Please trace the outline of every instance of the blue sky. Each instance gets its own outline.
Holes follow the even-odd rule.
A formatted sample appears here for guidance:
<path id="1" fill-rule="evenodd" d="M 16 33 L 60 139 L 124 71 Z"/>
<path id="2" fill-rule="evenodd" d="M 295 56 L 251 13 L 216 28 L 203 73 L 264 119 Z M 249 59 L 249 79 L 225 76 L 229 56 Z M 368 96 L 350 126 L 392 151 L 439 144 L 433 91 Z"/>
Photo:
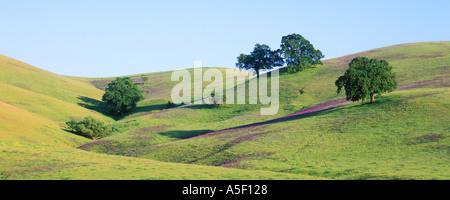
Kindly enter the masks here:
<path id="1" fill-rule="evenodd" d="M 234 68 L 237 56 L 241 53 L 249 53 L 256 43 L 267 44 L 273 49 L 279 48 L 281 37 L 293 33 L 301 34 L 325 54 L 325 60 L 375 48 L 404 43 L 432 41 L 450 41 L 450 0 L 436 1 L 402 1 L 398 0 L 380 1 L 285 1 L 281 0 L 273 1 L 233 1 L 154 1 L 76 0 L 70 1 L 0 0 L 0 54 L 15 58 L 40 68 L 62 75 L 89 77 L 107 77 L 169 70 L 193 67 L 195 60 L 202 60 L 203 66 Z"/>

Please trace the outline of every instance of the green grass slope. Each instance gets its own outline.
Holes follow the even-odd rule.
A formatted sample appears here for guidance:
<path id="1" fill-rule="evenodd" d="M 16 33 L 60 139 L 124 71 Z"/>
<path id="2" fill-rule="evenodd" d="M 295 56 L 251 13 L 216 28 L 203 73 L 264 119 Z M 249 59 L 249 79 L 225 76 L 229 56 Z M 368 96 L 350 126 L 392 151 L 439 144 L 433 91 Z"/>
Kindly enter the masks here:
<path id="1" fill-rule="evenodd" d="M 123 119 L 114 124 L 116 133 L 95 144 L 89 143 L 79 147 L 85 150 L 110 154 L 145 158 L 163 161 L 207 165 L 254 170 L 263 170 L 336 179 L 449 179 L 449 131 L 449 86 L 450 42 L 426 42 L 398 45 L 381 48 L 324 61 L 324 65 L 294 74 L 287 74 L 284 69 L 280 69 L 280 109 L 278 114 L 273 116 L 260 116 L 259 111 L 260 105 L 226 105 L 222 108 L 212 108 L 206 105 L 187 106 Z M 342 94 L 337 96 L 334 81 L 347 70 L 348 64 L 355 56 L 364 56 L 388 60 L 397 74 L 399 85 L 397 91 L 377 97 L 376 104 L 358 103 L 336 103 L 345 98 Z M 313 112 L 305 112 L 310 108 Z"/>
<path id="2" fill-rule="evenodd" d="M 79 78 L 56 75 L 5 56 L 0 57 L 0 179 L 450 179 L 449 161 L 449 88 L 450 42 L 426 42 L 398 45 L 376 49 L 324 61 L 324 65 L 294 74 L 287 74 L 284 68 L 280 69 L 280 108 L 278 114 L 271 116 L 260 116 L 260 108 L 268 105 L 225 105 L 221 108 L 204 105 L 189 105 L 166 109 L 172 87 L 178 83 L 170 81 L 171 71 L 131 76 L 147 98 L 123 118 L 114 119 L 106 114 L 105 105 L 101 102 L 102 90 L 112 78 Z M 394 92 L 377 97 L 376 104 L 342 102 L 345 96 L 336 94 L 334 82 L 347 68 L 347 64 L 356 56 L 387 59 L 397 73 L 399 87 Z M 65 131 L 62 123 L 71 118 L 80 118 L 92 115 L 107 121 L 114 131 L 110 136 L 94 142 Z M 148 77 L 150 81 L 142 82 L 142 76 Z M 247 72 L 236 72 L 238 76 Z M 210 83 L 204 82 L 202 88 Z M 224 72 L 225 68 L 216 68 Z"/>
<path id="3" fill-rule="evenodd" d="M 161 72 L 134 75 L 126 76 L 130 77 L 141 91 L 145 99 L 142 101 L 138 102 L 137 107 L 133 109 L 120 118 L 121 119 L 134 118 L 156 112 L 167 110 L 167 105 L 168 101 L 171 101 L 171 94 L 172 90 L 180 81 L 171 81 L 172 71 L 165 71 Z M 236 70 L 225 68 L 209 67 L 205 67 L 201 69 L 204 74 L 208 70 L 216 70 L 220 72 L 224 75 L 223 80 L 224 85 L 233 80 L 226 79 L 227 70 L 231 72 L 227 75 L 232 75 L 238 77 L 246 77 L 246 79 L 255 77 L 254 75 L 245 71 Z M 103 91 L 111 81 L 116 80 L 112 76 L 107 78 L 88 78 L 86 79 L 99 89 Z M 94 108 L 95 107 L 101 112 L 105 111 L 104 105 L 99 101 L 94 100 L 90 106 Z M 186 69 L 191 75 L 191 81 L 194 81 L 194 68 Z M 202 80 L 202 90 L 213 82 Z M 191 94 L 194 94 L 194 85 L 191 85 Z M 143 77 L 148 78 L 144 83 Z M 235 80 L 233 84 L 236 85 Z"/>
<path id="4" fill-rule="evenodd" d="M 96 100 L 101 99 L 103 92 L 95 87 L 87 81 L 81 78 L 62 76 L 37 68 L 22 62 L 2 55 L 0 55 L 0 100 L 7 103 L 37 114 L 42 115 L 50 119 L 57 121 L 66 121 L 71 118 L 81 118 L 90 115 L 107 120 L 109 120 L 109 117 L 89 109 L 89 104 L 85 102 L 92 99 Z"/>
<path id="5" fill-rule="evenodd" d="M 344 95 L 337 95 L 334 81 L 343 74 L 352 58 L 359 56 L 366 56 L 376 58 L 384 58 L 390 61 L 398 75 L 399 89 L 410 89 L 416 87 L 431 87 L 448 84 L 444 81 L 449 78 L 445 73 L 448 68 L 448 57 L 444 56 L 448 53 L 448 42 L 434 42 L 430 43 L 421 43 L 397 45 L 373 50 L 324 61 L 325 65 L 316 67 L 298 74 L 287 74 L 285 68 L 280 68 L 280 110 L 275 116 L 259 116 L 260 107 L 269 107 L 265 105 L 227 105 L 220 109 L 212 109 L 207 105 L 197 105 L 187 106 L 180 109 L 172 109 L 166 113 L 165 107 L 170 97 L 171 88 L 178 82 L 170 82 L 170 72 L 165 72 L 150 79 L 143 88 L 149 88 L 153 91 L 166 91 L 162 98 L 150 99 L 139 103 L 137 108 L 126 117 L 115 124 L 119 132 L 136 132 L 140 129 L 157 125 L 177 125 L 167 130 L 173 130 L 177 134 L 186 131 L 186 136 L 200 134 L 209 131 L 214 131 L 251 123 L 260 122 L 287 115 L 295 112 L 327 101 L 343 99 Z M 149 90 L 143 89 L 146 93 L 153 94 Z M 122 134 L 116 137 L 127 137 Z M 134 77 L 139 80 L 140 75 Z M 246 90 L 248 96 L 248 83 Z M 419 68 L 418 63 L 423 63 Z M 201 130 L 194 127 L 202 127 Z M 397 52 L 406 52 L 402 54 Z M 133 137 L 134 133 L 129 136 Z"/>
<path id="6" fill-rule="evenodd" d="M 261 171 L 249 171 L 229 169 L 217 169 L 213 167 L 166 163 L 144 159 L 129 158 L 97 154 L 75 149 L 81 145 L 90 141 L 65 131 L 60 124 L 69 118 L 78 118 L 91 115 L 108 119 L 97 112 L 85 108 L 85 104 L 89 106 L 92 101 L 97 100 L 101 97 L 102 92 L 82 79 L 56 75 L 6 57 L 1 57 L 0 110 L 0 179 L 292 179 L 310 179 L 315 177 L 303 176 L 294 176 L 290 174 Z"/>
<path id="7" fill-rule="evenodd" d="M 88 116 L 94 116 L 109 122 L 114 122 L 112 118 L 99 112 L 97 108 L 100 99 L 103 92 L 97 88 L 84 78 L 79 78 L 62 76 L 51 73 L 5 56 L 0 56 L 0 180 L 35 179 L 134 179 L 138 180 L 165 179 L 316 179 L 315 177 L 259 170 L 253 171 L 161 162 L 152 160 L 100 154 L 84 151 L 76 148 L 92 140 L 75 135 L 64 130 L 63 122 L 71 118 L 80 118 Z"/>
<path id="8" fill-rule="evenodd" d="M 141 180 L 164 179 L 317 179 L 313 177 L 305 175 L 296 175 L 259 170 L 251 171 L 203 166 L 159 162 L 146 159 L 132 158 L 98 154 L 80 150 L 75 147 L 87 142 L 88 139 L 77 136 L 62 130 L 56 122 L 0 101 L 0 180 L 19 180 L 24 179 L 29 180 L 42 179 L 49 180 L 74 179 L 78 180 L 89 179 L 115 179 Z"/>

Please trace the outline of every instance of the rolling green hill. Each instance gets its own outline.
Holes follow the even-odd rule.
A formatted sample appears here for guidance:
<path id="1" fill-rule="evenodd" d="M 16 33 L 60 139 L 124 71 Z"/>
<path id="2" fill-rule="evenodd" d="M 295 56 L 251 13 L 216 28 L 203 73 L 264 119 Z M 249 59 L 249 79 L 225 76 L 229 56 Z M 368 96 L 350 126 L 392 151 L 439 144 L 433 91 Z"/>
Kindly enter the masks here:
<path id="1" fill-rule="evenodd" d="M 101 99 L 103 92 L 93 86 L 87 81 L 81 78 L 62 76 L 40 69 L 19 61 L 2 55 L 0 55 L 0 95 L 0 101 L 7 103 L 12 105 L 43 116 L 52 120 L 59 121 L 65 121 L 71 118 L 81 118 L 90 115 L 107 120 L 109 117 L 103 115 L 79 105 L 84 105 L 83 98 L 96 99 Z"/>
<path id="2" fill-rule="evenodd" d="M 448 179 L 448 120 L 448 88 L 449 84 L 448 67 L 450 60 L 450 42 L 431 42 L 399 45 L 377 49 L 324 61 L 324 65 L 296 74 L 287 74 L 281 68 L 280 87 L 280 112 L 274 116 L 259 116 L 259 105 L 227 105 L 217 110 L 206 106 L 188 106 L 167 111 L 124 120 L 116 123 L 120 133 L 104 138 L 105 142 L 97 145 L 86 144 L 80 148 L 91 151 L 166 161 L 250 169 L 260 169 L 341 179 Z M 336 94 L 335 80 L 346 71 L 348 61 L 357 56 L 387 59 L 394 67 L 399 83 L 398 89 L 391 93 L 382 95 L 375 104 L 340 102 L 345 96 Z M 300 112 L 314 106 L 313 112 Z M 429 159 L 434 161 L 426 161 L 422 159 Z"/>
<path id="3" fill-rule="evenodd" d="M 90 140 L 65 131 L 63 123 L 71 118 L 80 118 L 88 116 L 95 116 L 111 123 L 114 119 L 97 111 L 94 106 L 97 106 L 103 92 L 83 78 L 61 76 L 39 69 L 27 64 L 5 56 L 0 56 L 0 176 L 0 180 L 5 179 L 317 179 L 313 177 L 301 175 L 295 176 L 284 173 L 275 173 L 268 171 L 250 171 L 231 169 L 168 163 L 136 158 L 121 157 L 92 153 L 77 149 L 81 145 L 90 142 Z"/>
<path id="4" fill-rule="evenodd" d="M 113 78 L 79 78 L 56 75 L 5 56 L 0 56 L 0 173 L 0 179 L 450 179 L 449 161 L 449 88 L 450 42 L 424 42 L 398 45 L 376 49 L 324 61 L 324 65 L 314 67 L 300 73 L 288 74 L 285 68 L 280 68 L 280 108 L 278 114 L 271 116 L 259 115 L 260 108 L 268 105 L 247 105 L 227 104 L 220 108 L 204 105 L 188 105 L 166 109 L 172 87 L 178 83 L 170 81 L 171 71 L 128 76 L 138 84 L 146 99 L 124 117 L 115 119 L 107 114 L 101 99 L 102 91 Z M 347 68 L 348 63 L 356 56 L 387 59 L 397 74 L 399 86 L 394 92 L 377 96 L 375 104 L 345 102 L 343 94 L 337 95 L 334 82 Z M 112 135 L 93 142 L 65 131 L 62 125 L 67 119 L 94 116 L 107 122 L 113 129 Z M 236 71 L 237 75 L 246 75 L 246 72 Z M 142 77 L 147 77 L 149 81 L 143 82 Z M 224 72 L 225 68 L 216 68 Z M 203 87 L 210 83 L 204 82 Z"/>
<path id="5" fill-rule="evenodd" d="M 98 154 L 80 150 L 75 147 L 85 143 L 89 140 L 64 131 L 55 122 L 0 101 L 0 180 L 16 180 L 55 179 L 59 180 L 66 179 L 72 179 L 81 180 L 85 179 L 116 180 L 120 179 L 135 180 L 170 179 L 266 179 L 317 179 L 317 177 L 302 175 L 297 176 L 285 173 L 277 173 L 263 170 L 251 171 L 203 166 L 169 163 L 143 159 Z"/>
<path id="6" fill-rule="evenodd" d="M 295 176 L 285 173 L 277 173 L 261 170 L 251 171 L 203 166 L 168 163 L 144 159 L 105 155 L 83 151 L 75 148 L 88 140 L 64 131 L 55 122 L 5 103 L 0 102 L 0 172 L 0 180 L 13 180 L 55 179 L 59 180 L 66 179 L 72 179 L 81 180 L 85 179 L 116 180 L 120 179 L 135 180 L 170 179 L 286 179 L 317 179 L 317 177 L 302 175 Z"/>

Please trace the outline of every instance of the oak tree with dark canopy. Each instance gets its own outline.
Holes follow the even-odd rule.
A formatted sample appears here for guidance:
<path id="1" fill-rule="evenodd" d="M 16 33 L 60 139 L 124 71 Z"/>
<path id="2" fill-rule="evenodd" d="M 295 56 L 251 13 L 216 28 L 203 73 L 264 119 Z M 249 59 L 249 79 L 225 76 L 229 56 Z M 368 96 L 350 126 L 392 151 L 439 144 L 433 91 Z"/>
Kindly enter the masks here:
<path id="1" fill-rule="evenodd" d="M 112 114 L 117 115 L 122 115 L 129 109 L 136 106 L 136 103 L 144 99 L 140 91 L 130 77 L 126 77 L 120 78 L 121 77 L 115 79 L 117 80 L 110 82 L 105 90 L 105 93 L 102 98 L 102 101 L 105 101 L 109 105 Z"/>
<path id="2" fill-rule="evenodd" d="M 281 52 L 284 56 L 286 63 L 288 67 L 288 73 L 294 73 L 318 64 L 323 64 L 320 59 L 322 59 L 324 56 L 320 50 L 314 48 L 314 47 L 309 41 L 299 34 L 294 33 L 289 35 L 282 37 L 280 48 L 281 48 Z"/>
<path id="3" fill-rule="evenodd" d="M 345 89 L 346 99 L 348 100 L 357 101 L 361 100 L 370 99 L 370 103 L 375 103 L 375 94 L 380 95 L 385 92 L 391 92 L 397 88 L 396 73 L 392 72 L 392 68 L 386 60 L 370 59 L 366 57 L 356 57 L 349 63 L 349 67 L 343 76 L 341 76 L 336 80 L 335 84 L 337 87 L 337 93 L 340 93 L 343 87 Z"/>
<path id="4" fill-rule="evenodd" d="M 280 54 L 279 50 L 272 51 L 268 45 L 262 44 L 256 44 L 253 51 L 249 54 L 240 54 L 237 59 L 236 67 L 240 69 L 251 70 L 255 71 L 258 79 L 259 77 L 260 70 L 268 70 L 278 66 L 282 66 L 284 63 L 284 61 Z"/>

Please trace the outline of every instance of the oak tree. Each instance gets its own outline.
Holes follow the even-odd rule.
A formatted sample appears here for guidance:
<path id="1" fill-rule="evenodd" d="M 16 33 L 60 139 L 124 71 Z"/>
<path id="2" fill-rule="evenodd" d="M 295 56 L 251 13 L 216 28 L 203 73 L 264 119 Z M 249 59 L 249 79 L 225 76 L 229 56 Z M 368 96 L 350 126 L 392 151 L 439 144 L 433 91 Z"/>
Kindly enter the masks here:
<path id="1" fill-rule="evenodd" d="M 104 101 L 109 105 L 111 113 L 115 115 L 122 115 L 129 109 L 136 106 L 136 103 L 144 99 L 140 91 L 130 77 L 126 77 L 120 78 L 120 77 L 108 84 L 108 86 L 105 90 L 105 93 L 102 98 L 102 101 Z"/>
<path id="2" fill-rule="evenodd" d="M 279 50 L 272 51 L 268 45 L 262 44 L 256 44 L 253 51 L 249 54 L 240 54 L 237 59 L 236 67 L 240 69 L 251 70 L 255 71 L 258 79 L 259 77 L 260 70 L 268 70 L 278 66 L 282 66 L 284 63 L 284 61 L 280 54 Z"/>
<path id="3" fill-rule="evenodd" d="M 314 48 L 314 46 L 306 39 L 302 35 L 293 33 L 289 35 L 282 37 L 280 48 L 281 48 L 281 52 L 284 56 L 286 63 L 288 67 L 288 72 L 291 73 L 297 72 L 315 65 L 319 64 L 323 64 L 320 59 L 322 59 L 324 56 L 320 50 Z"/>
<path id="4" fill-rule="evenodd" d="M 357 101 L 361 100 L 370 99 L 370 103 L 375 103 L 375 94 L 380 95 L 385 92 L 391 92 L 397 88 L 396 73 L 392 71 L 392 67 L 386 60 L 370 59 L 366 57 L 356 57 L 349 63 L 349 67 L 343 76 L 341 76 L 336 80 L 335 84 L 337 87 L 337 93 L 340 93 L 343 88 L 345 89 L 346 99 L 348 100 Z"/>

